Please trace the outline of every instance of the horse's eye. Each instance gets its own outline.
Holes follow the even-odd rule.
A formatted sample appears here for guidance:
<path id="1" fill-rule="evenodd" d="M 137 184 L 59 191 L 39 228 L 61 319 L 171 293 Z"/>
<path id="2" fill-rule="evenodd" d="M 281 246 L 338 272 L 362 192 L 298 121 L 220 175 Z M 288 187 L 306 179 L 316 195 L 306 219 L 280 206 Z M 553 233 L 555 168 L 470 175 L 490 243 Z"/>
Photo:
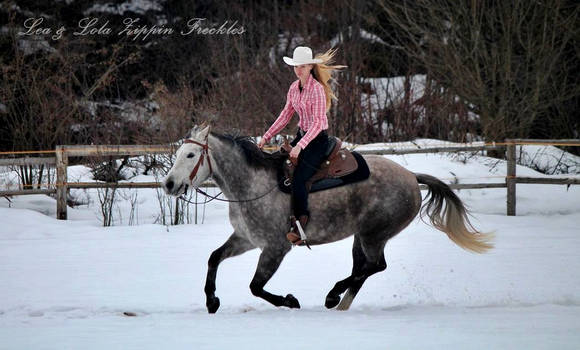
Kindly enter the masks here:
<path id="1" fill-rule="evenodd" d="M 194 156 L 194 154 L 193 153 L 189 153 L 187 156 L 187 158 L 193 158 Z"/>

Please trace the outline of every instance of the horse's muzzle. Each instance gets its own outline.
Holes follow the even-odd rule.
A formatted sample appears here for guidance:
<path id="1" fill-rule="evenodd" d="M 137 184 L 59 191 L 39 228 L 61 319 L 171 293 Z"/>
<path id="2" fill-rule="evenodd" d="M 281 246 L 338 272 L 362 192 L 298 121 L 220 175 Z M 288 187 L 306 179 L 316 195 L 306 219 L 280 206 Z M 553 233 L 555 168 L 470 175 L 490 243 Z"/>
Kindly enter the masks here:
<path id="1" fill-rule="evenodd" d="M 163 183 L 163 188 L 165 192 L 169 195 L 178 196 L 184 192 L 186 192 L 188 187 L 189 187 L 187 184 L 183 183 L 178 186 L 173 180 L 172 178 L 167 178 Z"/>

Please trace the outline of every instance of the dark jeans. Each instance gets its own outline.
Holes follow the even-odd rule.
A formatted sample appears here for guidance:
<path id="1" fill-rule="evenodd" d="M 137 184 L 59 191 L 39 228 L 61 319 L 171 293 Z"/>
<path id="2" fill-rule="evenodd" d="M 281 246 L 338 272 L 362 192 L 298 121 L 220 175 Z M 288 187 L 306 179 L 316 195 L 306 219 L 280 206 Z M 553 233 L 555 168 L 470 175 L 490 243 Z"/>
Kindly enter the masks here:
<path id="1" fill-rule="evenodd" d="M 294 172 L 294 176 L 292 182 L 292 204 L 295 217 L 298 218 L 302 215 L 309 215 L 308 204 L 308 191 L 306 187 L 306 183 L 317 171 L 324 160 L 324 154 L 328 146 L 328 133 L 323 129 L 300 153 L 298 159 L 298 164 Z M 296 137 L 291 143 L 293 147 L 298 143 L 304 134 L 304 132 L 299 130 Z"/>

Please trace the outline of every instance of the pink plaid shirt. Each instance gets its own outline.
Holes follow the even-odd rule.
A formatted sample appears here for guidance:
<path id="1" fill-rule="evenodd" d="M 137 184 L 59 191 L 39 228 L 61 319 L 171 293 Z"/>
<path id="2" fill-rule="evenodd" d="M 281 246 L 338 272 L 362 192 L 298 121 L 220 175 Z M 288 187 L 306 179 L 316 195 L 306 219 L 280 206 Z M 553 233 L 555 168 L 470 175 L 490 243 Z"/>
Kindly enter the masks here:
<path id="1" fill-rule="evenodd" d="M 306 133 L 297 144 L 303 149 L 323 130 L 328 129 L 328 120 L 326 114 L 326 97 L 323 86 L 310 75 L 301 93 L 299 89 L 300 80 L 296 80 L 290 87 L 287 96 L 286 104 L 279 116 L 269 129 L 263 136 L 267 143 L 273 137 L 280 132 L 289 122 L 295 111 L 299 113 L 299 127 L 306 132 Z"/>

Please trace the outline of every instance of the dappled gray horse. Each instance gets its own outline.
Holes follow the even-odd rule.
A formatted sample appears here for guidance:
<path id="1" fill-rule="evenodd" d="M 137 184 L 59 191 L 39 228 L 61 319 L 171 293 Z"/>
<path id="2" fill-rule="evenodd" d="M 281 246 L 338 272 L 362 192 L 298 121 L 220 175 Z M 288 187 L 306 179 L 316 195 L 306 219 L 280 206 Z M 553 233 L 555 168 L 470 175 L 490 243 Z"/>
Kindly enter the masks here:
<path id="1" fill-rule="evenodd" d="M 447 185 L 432 176 L 412 173 L 383 156 L 364 156 L 372 174 L 369 179 L 357 183 L 309 194 L 311 220 L 306 231 L 310 245 L 334 242 L 354 234 L 352 274 L 348 277 L 336 283 L 326 297 L 325 307 L 347 310 L 363 284 L 368 277 L 387 268 L 383 250 L 386 242 L 406 227 L 420 211 L 422 200 L 418 183 L 427 184 L 431 195 L 423 210 L 435 227 L 446 233 L 451 240 L 464 249 L 476 252 L 484 252 L 492 247 L 490 242 L 491 236 L 476 231 L 469 222 L 466 210 L 461 201 Z M 291 208 L 290 196 L 278 190 L 278 169 L 286 158 L 280 155 L 275 156 L 262 152 L 250 138 L 221 135 L 195 127 L 189 137 L 177 151 L 175 163 L 162 184 L 168 194 L 180 196 L 192 185 L 195 189 L 211 176 L 229 200 L 230 221 L 235 230 L 227 241 L 210 255 L 205 291 L 208 311 L 213 314 L 219 307 L 219 300 L 215 295 L 215 282 L 218 266 L 224 259 L 238 255 L 255 248 L 261 248 L 261 253 L 256 271 L 250 286 L 251 292 L 276 306 L 299 308 L 299 302 L 293 295 L 279 296 L 265 291 L 264 287 L 276 271 L 291 247 L 285 236 L 290 223 Z"/>

